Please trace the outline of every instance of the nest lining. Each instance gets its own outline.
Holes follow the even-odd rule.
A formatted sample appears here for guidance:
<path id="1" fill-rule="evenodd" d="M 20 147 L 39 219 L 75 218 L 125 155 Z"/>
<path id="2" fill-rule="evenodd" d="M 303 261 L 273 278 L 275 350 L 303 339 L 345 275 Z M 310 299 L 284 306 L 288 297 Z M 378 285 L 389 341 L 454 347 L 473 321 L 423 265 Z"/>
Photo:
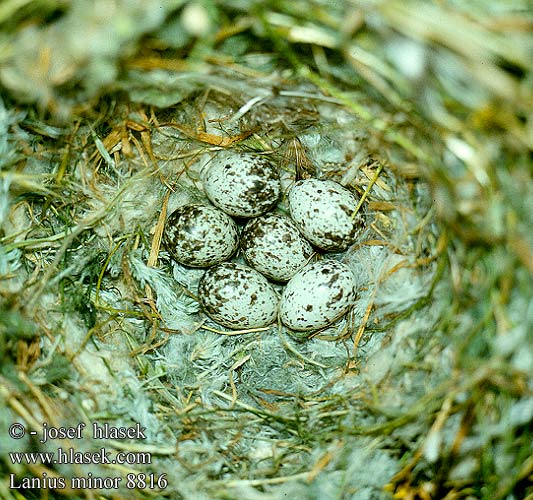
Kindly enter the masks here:
<path id="1" fill-rule="evenodd" d="M 401 350 L 406 352 L 401 335 L 383 350 L 396 335 L 391 323 L 402 313 L 424 300 L 435 278 L 436 263 L 427 257 L 437 235 L 429 215 L 427 192 L 393 173 L 367 146 L 367 132 L 350 112 L 321 95 L 316 89 L 294 87 L 279 97 L 238 81 L 249 99 L 228 100 L 227 94 L 213 89 L 164 113 L 165 122 L 156 118 L 140 126 L 143 143 L 131 132 L 132 154 L 122 144 L 103 141 L 94 150 L 83 149 L 75 164 L 72 188 L 80 194 L 80 242 L 68 249 L 66 268 L 79 281 L 65 283 L 59 274 L 54 280 L 59 292 L 42 291 L 36 310 L 44 308 L 51 336 L 41 344 L 44 356 L 60 353 L 70 359 L 78 374 L 74 386 L 84 396 L 78 397 L 84 419 L 110 418 L 117 425 L 139 422 L 146 427 L 151 447 L 179 441 L 177 461 L 154 456 L 153 471 L 192 475 L 200 482 L 204 476 L 229 477 L 241 488 L 238 477 L 267 478 L 276 470 L 284 475 L 301 474 L 302 453 L 307 463 L 313 456 L 314 432 L 319 436 L 359 425 L 352 412 L 361 410 L 370 390 L 384 378 L 383 370 Z M 183 203 L 205 199 L 199 180 L 200 172 L 220 149 L 216 138 L 227 141 L 226 147 L 268 150 L 279 166 L 285 188 L 293 181 L 297 169 L 308 169 L 318 175 L 344 182 L 366 196 L 368 227 L 358 243 L 338 257 L 351 266 L 359 279 L 360 292 L 354 310 L 334 326 L 308 338 L 292 337 L 277 326 L 241 335 L 229 335 L 202 314 L 194 295 L 201 272 L 172 262 L 160 247 L 157 236 L 163 220 L 161 209 L 170 212 Z M 96 280 L 76 318 L 64 314 L 66 294 L 81 290 L 86 279 Z M 245 108 L 254 95 L 261 96 L 262 104 Z M 380 355 L 380 369 L 371 369 Z M 53 214 L 52 227 L 61 223 Z M 421 329 L 435 319 L 428 316 Z M 92 227 L 90 236 L 81 231 Z M 77 135 L 83 143 L 84 130 Z M 51 253 L 47 264 L 55 263 Z M 226 119 L 241 114 L 237 120 Z"/>

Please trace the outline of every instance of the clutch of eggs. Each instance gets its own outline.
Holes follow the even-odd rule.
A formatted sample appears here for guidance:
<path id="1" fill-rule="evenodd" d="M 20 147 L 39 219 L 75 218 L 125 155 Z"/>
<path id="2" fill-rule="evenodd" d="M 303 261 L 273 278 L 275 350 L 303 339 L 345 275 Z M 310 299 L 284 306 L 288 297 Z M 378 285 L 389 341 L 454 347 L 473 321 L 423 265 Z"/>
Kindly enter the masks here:
<path id="1" fill-rule="evenodd" d="M 288 193 L 289 216 L 270 211 L 277 203 L 281 190 L 277 169 L 265 156 L 226 150 L 215 158 L 204 175 L 203 183 L 206 194 L 214 206 L 201 204 L 186 205 L 173 212 L 167 221 L 163 242 L 172 257 L 181 264 L 192 267 L 209 267 L 200 281 L 198 292 L 200 302 L 207 315 L 223 326 L 235 329 L 269 326 L 279 316 L 284 326 L 297 331 L 316 330 L 329 325 L 346 313 L 355 302 L 356 284 L 351 270 L 339 261 L 327 259 L 307 264 L 314 252 L 313 245 L 321 250 L 341 252 L 355 241 L 364 223 L 361 215 L 355 213 L 359 198 L 337 182 L 312 178 L 296 182 Z M 237 252 L 239 242 L 246 265 L 227 261 Z M 280 298 L 267 278 L 280 283 L 287 283 Z M 237 224 L 231 217 L 250 218 L 243 228 L 240 240 Z"/>

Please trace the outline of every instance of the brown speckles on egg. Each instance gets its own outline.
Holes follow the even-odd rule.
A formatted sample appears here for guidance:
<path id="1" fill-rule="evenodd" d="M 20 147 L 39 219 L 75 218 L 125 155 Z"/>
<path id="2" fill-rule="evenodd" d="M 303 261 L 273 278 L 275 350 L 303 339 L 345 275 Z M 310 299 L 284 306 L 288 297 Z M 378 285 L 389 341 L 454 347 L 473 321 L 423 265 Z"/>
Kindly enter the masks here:
<path id="1" fill-rule="evenodd" d="M 165 248 L 176 261 L 182 264 L 193 267 L 210 267 L 230 258 L 238 247 L 238 231 L 235 222 L 226 214 L 215 207 L 198 204 L 189 204 L 179 208 L 171 214 L 166 223 L 163 241 Z"/>
<path id="2" fill-rule="evenodd" d="M 352 218 L 358 203 L 358 197 L 338 183 L 330 180 L 306 179 L 297 182 L 290 190 L 288 197 L 291 216 L 301 232 L 314 245 L 322 249 L 330 251 L 343 251 L 355 241 L 363 226 L 363 217 L 359 214 Z"/>
<path id="3" fill-rule="evenodd" d="M 298 270 L 304 266 L 313 252 L 311 245 L 302 236 L 290 218 L 280 214 L 270 213 L 249 221 L 242 232 L 241 247 L 246 261 L 254 268 L 273 280 L 282 282 L 290 279 Z"/>
<path id="4" fill-rule="evenodd" d="M 253 328 L 267 326 L 273 322 L 277 316 L 278 296 L 266 278 L 256 271 L 242 264 L 226 262 L 210 269 L 204 274 L 200 281 L 198 292 L 199 297 L 204 310 L 212 319 L 220 324 L 233 329 Z"/>
<path id="5" fill-rule="evenodd" d="M 225 151 L 218 154 L 213 160 L 204 177 L 204 188 L 208 197 L 212 203 L 229 215 L 240 217 L 255 217 L 268 211 L 278 200 L 280 193 L 280 183 L 277 168 L 264 156 L 255 154 L 232 151 Z"/>
<path id="6" fill-rule="evenodd" d="M 310 264 L 297 273 L 287 284 L 282 295 L 280 305 L 280 319 L 290 329 L 302 331 L 318 329 L 327 326 L 339 318 L 348 311 L 353 304 L 356 296 L 356 286 L 354 277 L 351 271 L 345 264 L 334 260 L 326 259 Z"/>

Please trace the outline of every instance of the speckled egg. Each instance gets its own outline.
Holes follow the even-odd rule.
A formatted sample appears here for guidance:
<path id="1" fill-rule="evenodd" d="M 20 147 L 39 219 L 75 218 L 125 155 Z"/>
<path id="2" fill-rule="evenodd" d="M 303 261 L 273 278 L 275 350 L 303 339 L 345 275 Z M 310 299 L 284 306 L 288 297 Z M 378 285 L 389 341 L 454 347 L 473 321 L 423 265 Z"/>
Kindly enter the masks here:
<path id="1" fill-rule="evenodd" d="M 215 207 L 198 204 L 190 204 L 181 207 L 174 211 L 167 220 L 163 237 L 164 245 L 172 257 L 179 263 L 192 267 L 209 267 L 224 261 L 231 257 L 238 248 L 239 236 L 236 224 L 228 215 Z"/>
<path id="2" fill-rule="evenodd" d="M 220 324 L 233 329 L 242 329 L 268 326 L 276 319 L 279 300 L 278 296 L 272 286 L 263 275 L 248 266 L 237 263 L 225 262 L 206 271 L 200 280 L 198 294 L 204 311 L 215 321 Z"/>
<path id="3" fill-rule="evenodd" d="M 269 213 L 249 221 L 244 228 L 241 238 L 241 246 L 245 260 L 255 269 L 273 280 L 283 282 L 287 281 L 306 264 L 313 251 L 312 247 L 302 235 L 289 217 L 275 213 Z"/>
<path id="4" fill-rule="evenodd" d="M 354 302 L 356 295 L 356 283 L 352 272 L 345 264 L 334 260 L 324 259 L 311 264 L 305 267 L 294 276 L 287 284 L 282 294 L 280 305 L 280 319 L 290 329 L 300 331 L 315 330 L 326 326 L 338 319 L 350 309 Z"/>
<path id="5" fill-rule="evenodd" d="M 280 183 L 277 168 L 264 156 L 248 153 L 240 153 L 232 151 L 225 151 L 214 158 L 204 177 L 204 189 L 211 202 L 229 215 L 240 217 L 256 217 L 268 211 L 278 200 L 280 193 Z"/>
<path id="6" fill-rule="evenodd" d="M 307 179 L 296 182 L 289 192 L 288 201 L 291 216 L 302 233 L 312 244 L 324 250 L 331 251 L 343 251 L 355 241 L 363 225 L 363 219 L 359 212 L 354 218 L 354 212 L 358 204 L 358 197 L 338 183 L 330 180 Z"/>

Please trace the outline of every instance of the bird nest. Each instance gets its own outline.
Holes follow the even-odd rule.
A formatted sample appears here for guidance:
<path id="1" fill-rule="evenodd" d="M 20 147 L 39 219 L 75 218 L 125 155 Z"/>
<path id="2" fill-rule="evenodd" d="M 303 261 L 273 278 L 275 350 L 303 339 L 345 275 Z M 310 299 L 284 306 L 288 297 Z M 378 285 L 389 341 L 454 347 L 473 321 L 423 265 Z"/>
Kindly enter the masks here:
<path id="1" fill-rule="evenodd" d="M 0 14 L 6 50 L 0 61 L 0 83 L 4 89 L 0 109 L 0 441 L 2 451 L 0 497 L 9 500 L 47 498 L 324 498 L 492 498 L 511 499 L 531 496 L 533 395 L 532 288 L 533 241 L 530 116 L 531 42 L 526 35 L 533 18 L 518 14 L 519 5 L 492 11 L 482 4 L 465 7 L 397 2 L 283 4 L 224 2 L 201 3 L 115 2 L 107 14 L 75 1 L 35 6 L 8 4 Z M 232 331 L 206 317 L 196 294 L 203 271 L 174 262 L 161 241 L 169 213 L 188 202 L 207 202 L 201 175 L 216 157 L 228 151 L 261 153 L 277 166 L 284 191 L 299 177 L 332 179 L 358 194 L 365 225 L 356 242 L 343 252 L 325 254 L 349 266 L 357 280 L 357 296 L 351 310 L 331 326 L 314 331 L 294 332 L 280 324 Z"/>

